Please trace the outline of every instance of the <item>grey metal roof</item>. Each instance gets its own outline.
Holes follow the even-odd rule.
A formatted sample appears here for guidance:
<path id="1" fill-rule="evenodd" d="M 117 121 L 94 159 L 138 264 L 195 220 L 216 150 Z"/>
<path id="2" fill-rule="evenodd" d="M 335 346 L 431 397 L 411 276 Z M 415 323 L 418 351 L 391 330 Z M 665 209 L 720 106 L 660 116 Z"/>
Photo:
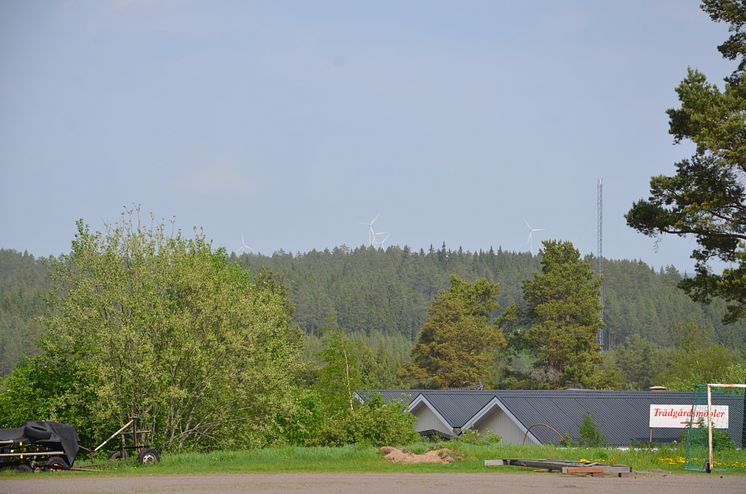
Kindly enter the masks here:
<path id="1" fill-rule="evenodd" d="M 579 390 L 493 390 L 489 391 L 465 390 L 378 390 L 384 400 L 409 398 L 410 403 L 421 393 L 452 427 L 461 427 L 495 397 L 527 428 L 539 423 L 549 424 L 563 434 L 578 435 L 578 429 L 585 415 L 590 415 L 601 431 L 609 445 L 628 446 L 634 443 L 647 441 L 649 436 L 648 421 L 650 404 L 692 404 L 694 397 L 693 393 L 657 391 L 653 392 Z M 741 446 L 744 408 L 743 397 L 735 395 L 713 395 L 713 404 L 726 404 L 730 406 L 730 424 L 729 433 L 736 443 Z M 667 442 L 678 440 L 683 429 L 653 429 L 653 440 Z M 546 427 L 537 427 L 530 430 L 541 443 L 556 443 L 559 439 L 556 434 Z"/>
<path id="2" fill-rule="evenodd" d="M 548 423 L 564 434 L 577 435 L 584 416 L 588 414 L 599 427 L 609 445 L 628 446 L 633 443 L 646 442 L 649 436 L 648 419 L 651 404 L 692 404 L 694 397 L 694 393 L 573 390 L 564 391 L 495 391 L 497 398 L 527 427 L 537 423 Z M 739 396 L 730 396 L 720 395 L 714 399 L 714 404 L 726 404 L 730 406 L 730 424 L 729 433 L 737 444 L 741 444 L 743 408 L 743 398 Z M 682 429 L 653 429 L 653 440 L 667 442 L 679 439 Z M 557 435 L 547 428 L 539 427 L 531 430 L 542 443 L 557 442 Z"/>
<path id="3" fill-rule="evenodd" d="M 426 390 L 406 389 L 393 390 L 389 389 L 384 389 L 382 390 L 359 390 L 355 392 L 361 399 L 365 400 L 369 397 L 376 395 L 380 395 L 383 400 L 387 402 L 394 401 L 402 402 L 406 406 L 414 400 L 421 392 Z"/>
<path id="4" fill-rule="evenodd" d="M 495 392 L 477 391 L 439 391 L 430 390 L 422 392 L 423 397 L 446 419 L 451 427 L 462 427 L 477 413 L 495 397 Z"/>

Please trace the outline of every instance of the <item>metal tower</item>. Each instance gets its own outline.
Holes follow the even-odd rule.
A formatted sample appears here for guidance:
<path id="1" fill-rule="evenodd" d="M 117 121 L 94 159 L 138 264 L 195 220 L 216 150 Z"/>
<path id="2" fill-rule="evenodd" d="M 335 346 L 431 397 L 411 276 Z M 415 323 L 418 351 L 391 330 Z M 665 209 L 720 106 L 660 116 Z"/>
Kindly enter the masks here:
<path id="1" fill-rule="evenodd" d="M 604 322 L 604 315 L 605 295 L 603 275 L 604 271 L 603 244 L 603 178 L 599 178 L 597 186 L 597 271 L 600 278 L 601 276 L 600 297 L 600 318 L 603 325 Z M 609 337 L 605 324 L 599 331 L 597 337 L 597 343 L 605 350 L 609 349 Z"/>

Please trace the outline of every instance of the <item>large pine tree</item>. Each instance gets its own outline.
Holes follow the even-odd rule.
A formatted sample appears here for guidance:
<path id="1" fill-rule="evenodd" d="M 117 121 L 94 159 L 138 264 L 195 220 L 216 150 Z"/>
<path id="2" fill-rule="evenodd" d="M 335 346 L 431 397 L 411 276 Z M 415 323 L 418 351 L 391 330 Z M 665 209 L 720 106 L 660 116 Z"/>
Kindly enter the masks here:
<path id="1" fill-rule="evenodd" d="M 682 107 L 667 110 L 670 120 L 669 131 L 676 143 L 688 140 L 696 145 L 695 155 L 676 164 L 676 173 L 672 176 L 655 176 L 650 179 L 650 198 L 635 202 L 626 216 L 628 225 L 644 234 L 652 236 L 666 235 L 693 236 L 699 245 L 691 254 L 696 263 L 696 276 L 684 279 L 680 285 L 695 300 L 705 302 L 719 296 L 729 302 L 726 323 L 746 317 L 746 235 L 746 123 L 746 6 L 742 0 L 703 0 L 702 7 L 714 21 L 727 23 L 732 36 L 718 47 L 725 58 L 738 61 L 738 67 L 725 81 L 722 89 L 708 81 L 705 74 L 690 68 L 687 76 L 676 89 Z M 711 268 L 712 260 L 727 262 L 727 267 L 720 272 Z"/>
<path id="2" fill-rule="evenodd" d="M 428 317 L 419 335 L 412 353 L 413 363 L 405 369 L 406 377 L 413 386 L 433 388 L 472 387 L 490 386 L 494 384 L 494 363 L 497 350 L 506 344 L 504 336 L 496 323 L 489 320 L 498 307 L 496 300 L 499 292 L 499 285 L 480 278 L 472 284 L 452 275 L 450 290 L 439 293 L 428 311 Z"/>
<path id="3" fill-rule="evenodd" d="M 596 335 L 601 327 L 599 291 L 600 281 L 587 261 L 582 259 L 578 250 L 569 242 L 545 241 L 541 256 L 542 271 L 524 283 L 523 289 L 531 327 L 526 333 L 526 344 L 536 358 L 536 367 L 540 372 L 540 380 L 550 387 L 563 386 L 575 386 L 592 387 L 597 385 L 599 380 L 597 365 L 601 360 Z"/>

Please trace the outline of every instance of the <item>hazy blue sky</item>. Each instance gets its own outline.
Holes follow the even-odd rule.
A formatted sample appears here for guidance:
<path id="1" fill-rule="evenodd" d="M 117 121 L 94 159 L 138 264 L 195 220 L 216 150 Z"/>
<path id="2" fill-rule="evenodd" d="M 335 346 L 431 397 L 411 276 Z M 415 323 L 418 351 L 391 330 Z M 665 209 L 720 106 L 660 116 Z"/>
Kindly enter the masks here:
<path id="1" fill-rule="evenodd" d="M 626 227 L 623 216 L 634 200 L 647 196 L 650 175 L 673 172 L 675 162 L 692 154 L 690 145 L 673 146 L 665 110 L 677 103 L 674 89 L 691 65 L 719 83 L 733 68 L 715 49 L 727 36 L 726 26 L 712 23 L 694 1 L 279 1 L 193 1 L 185 0 L 53 1 L 5 0 L 0 3 L 0 246 L 45 255 L 69 251 L 76 219 L 83 218 L 96 230 L 117 218 L 124 205 L 138 204 L 160 218 L 176 217 L 178 228 L 201 226 L 216 245 L 239 250 L 242 233 L 250 246 L 266 255 L 280 249 L 293 252 L 367 243 L 367 227 L 359 224 L 381 214 L 376 226 L 391 233 L 389 243 L 420 248 L 445 243 L 452 248 L 528 251 L 526 220 L 541 231 L 534 237 L 571 240 L 584 254 L 596 251 L 596 181 L 604 177 L 604 253 L 607 257 L 641 259 L 657 267 L 669 264 L 689 270 L 692 241 L 664 238 L 660 245 Z"/>

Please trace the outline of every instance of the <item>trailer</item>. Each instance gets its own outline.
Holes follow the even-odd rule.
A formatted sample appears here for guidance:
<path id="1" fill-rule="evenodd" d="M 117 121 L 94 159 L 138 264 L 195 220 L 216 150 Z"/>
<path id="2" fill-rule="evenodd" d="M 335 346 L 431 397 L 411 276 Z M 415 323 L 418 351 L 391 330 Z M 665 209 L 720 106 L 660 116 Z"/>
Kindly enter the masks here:
<path id="1" fill-rule="evenodd" d="M 23 472 L 30 472 L 34 470 L 66 470 L 72 468 L 80 448 L 78 435 L 73 425 L 47 421 L 28 421 L 20 428 L 0 429 L 0 469 L 13 469 Z"/>
<path id="2" fill-rule="evenodd" d="M 137 424 L 137 416 L 130 416 L 128 422 L 97 447 L 89 451 L 93 454 L 100 450 L 115 437 L 120 437 L 120 444 L 118 449 L 112 452 L 109 456 L 109 460 L 116 460 L 126 458 L 128 451 L 133 451 L 137 453 L 137 459 L 140 464 L 160 463 L 160 453 L 149 444 L 146 439 L 152 431 L 148 430 L 139 430 Z"/>
<path id="3" fill-rule="evenodd" d="M 151 431 L 137 429 L 137 417 L 132 416 L 128 422 L 97 447 L 92 449 L 81 446 L 78 434 L 72 425 L 48 421 L 28 421 L 22 427 L 7 429 L 0 429 L 0 469 L 13 469 L 20 472 L 29 472 L 41 470 L 67 470 L 72 469 L 77 456 L 81 449 L 87 452 L 91 458 L 115 437 L 120 439 L 119 447 L 109 455 L 109 460 L 116 460 L 124 458 L 131 452 L 136 453 L 138 463 L 143 464 L 156 463 L 160 461 L 160 453 L 146 441 Z"/>

